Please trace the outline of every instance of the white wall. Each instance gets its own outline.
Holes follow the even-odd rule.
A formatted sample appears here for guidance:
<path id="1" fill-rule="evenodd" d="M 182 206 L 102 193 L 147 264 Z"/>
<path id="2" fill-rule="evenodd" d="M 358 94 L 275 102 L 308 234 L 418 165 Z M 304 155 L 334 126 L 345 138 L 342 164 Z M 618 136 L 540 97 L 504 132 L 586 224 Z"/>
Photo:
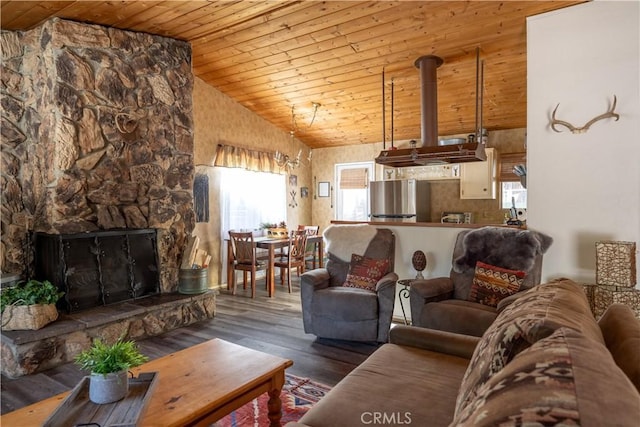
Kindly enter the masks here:
<path id="1" fill-rule="evenodd" d="M 622 240 L 640 242 L 640 3 L 635 1 L 596 1 L 529 18 L 527 24 L 528 39 L 527 60 L 528 66 L 527 111 L 528 191 L 529 202 L 528 226 L 553 236 L 555 240 L 544 261 L 543 280 L 562 276 L 589 283 L 595 283 L 595 242 L 599 240 Z M 561 134 L 550 129 L 551 112 L 560 103 L 556 117 L 580 127 L 609 108 L 614 94 L 618 98 L 616 110 L 620 115 L 619 121 L 608 119 L 595 123 L 585 134 L 573 134 L 564 128 Z"/>
<path id="2" fill-rule="evenodd" d="M 391 223 L 377 228 L 390 228 L 395 234 L 395 249 L 394 270 L 398 275 L 400 279 L 411 279 L 416 277 L 417 271 L 413 268 L 411 260 L 414 252 L 420 250 L 424 252 L 427 258 L 427 266 L 423 273 L 424 278 L 448 277 L 452 266 L 452 255 L 457 235 L 465 229 L 450 226 L 442 227 L 429 227 L 395 226 Z M 396 285 L 396 299 L 394 307 L 394 318 L 403 319 L 400 291 L 404 288 L 400 285 Z M 402 301 L 408 321 L 411 319 L 409 300 L 405 297 Z"/>

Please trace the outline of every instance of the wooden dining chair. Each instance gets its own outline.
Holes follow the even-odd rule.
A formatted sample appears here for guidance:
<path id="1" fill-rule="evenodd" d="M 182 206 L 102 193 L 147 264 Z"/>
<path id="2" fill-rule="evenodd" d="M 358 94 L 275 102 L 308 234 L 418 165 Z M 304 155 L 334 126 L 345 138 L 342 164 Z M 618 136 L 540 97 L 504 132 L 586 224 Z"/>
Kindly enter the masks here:
<path id="1" fill-rule="evenodd" d="M 317 243 L 307 243 L 305 250 L 305 270 L 307 263 L 311 263 L 312 269 L 316 269 L 317 255 Z M 297 230 L 302 230 L 306 232 L 308 236 L 314 236 L 318 235 L 319 231 L 319 226 L 303 225 L 299 225 Z"/>
<path id="2" fill-rule="evenodd" d="M 281 284 L 284 284 L 284 271 L 287 270 L 288 290 L 290 294 L 292 292 L 291 275 L 291 268 L 298 268 L 298 276 L 302 273 L 304 273 L 305 263 L 305 257 L 304 259 L 307 237 L 307 233 L 303 230 L 292 230 L 289 239 L 288 250 L 286 253 L 278 254 L 278 258 L 274 259 L 274 267 L 280 268 L 280 274 Z"/>
<path id="3" fill-rule="evenodd" d="M 255 299 L 256 287 L 255 283 L 257 271 L 264 270 L 268 270 L 268 260 L 262 257 L 257 257 L 256 247 L 252 232 L 241 232 L 229 231 L 229 235 L 231 240 L 233 258 L 234 258 L 233 266 L 232 295 L 236 295 L 236 270 L 243 271 L 243 289 L 246 289 L 247 281 L 247 274 L 250 273 L 251 285 L 251 297 Z"/>

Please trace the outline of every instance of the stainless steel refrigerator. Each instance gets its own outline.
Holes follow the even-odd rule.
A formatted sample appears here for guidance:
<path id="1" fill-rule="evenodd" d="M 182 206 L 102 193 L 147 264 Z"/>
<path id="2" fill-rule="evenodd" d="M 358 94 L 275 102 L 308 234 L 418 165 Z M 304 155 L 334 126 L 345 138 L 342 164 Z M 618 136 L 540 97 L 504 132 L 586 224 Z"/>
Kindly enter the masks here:
<path id="1" fill-rule="evenodd" d="M 423 180 L 408 179 L 401 180 L 372 181 L 370 184 L 371 221 L 421 222 L 431 222 L 430 213 L 430 182 Z"/>

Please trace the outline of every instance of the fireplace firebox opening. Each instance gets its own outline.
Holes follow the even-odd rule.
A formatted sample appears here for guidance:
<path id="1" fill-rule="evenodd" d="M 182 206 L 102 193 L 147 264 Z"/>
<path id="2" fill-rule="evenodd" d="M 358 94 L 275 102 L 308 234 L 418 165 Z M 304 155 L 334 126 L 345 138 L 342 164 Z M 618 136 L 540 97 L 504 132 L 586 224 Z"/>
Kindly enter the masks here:
<path id="1" fill-rule="evenodd" d="M 119 229 L 72 234 L 57 234 L 35 233 L 35 277 L 40 280 L 49 280 L 65 293 L 58 303 L 58 308 L 70 313 L 130 300 L 135 300 L 160 293 L 160 277 L 158 265 L 157 234 L 156 229 Z"/>

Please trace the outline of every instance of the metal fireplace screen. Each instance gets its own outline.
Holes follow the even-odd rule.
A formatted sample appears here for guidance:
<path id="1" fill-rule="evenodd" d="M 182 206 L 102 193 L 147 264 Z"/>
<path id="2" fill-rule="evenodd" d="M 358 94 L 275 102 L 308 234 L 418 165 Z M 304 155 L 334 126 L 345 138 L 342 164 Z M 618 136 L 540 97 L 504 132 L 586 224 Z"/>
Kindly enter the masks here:
<path id="1" fill-rule="evenodd" d="M 58 304 L 59 308 L 71 313 L 86 309 L 158 294 L 160 290 L 160 284 L 156 243 L 156 231 L 152 229 L 134 230 L 111 230 L 86 233 L 55 235 L 36 232 L 35 241 L 35 274 L 37 278 L 49 280 L 66 293 Z"/>

